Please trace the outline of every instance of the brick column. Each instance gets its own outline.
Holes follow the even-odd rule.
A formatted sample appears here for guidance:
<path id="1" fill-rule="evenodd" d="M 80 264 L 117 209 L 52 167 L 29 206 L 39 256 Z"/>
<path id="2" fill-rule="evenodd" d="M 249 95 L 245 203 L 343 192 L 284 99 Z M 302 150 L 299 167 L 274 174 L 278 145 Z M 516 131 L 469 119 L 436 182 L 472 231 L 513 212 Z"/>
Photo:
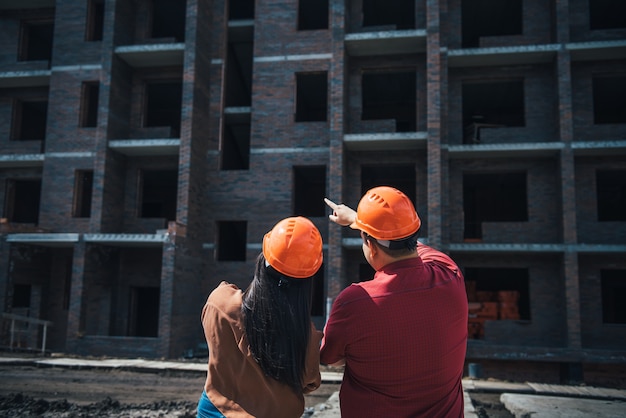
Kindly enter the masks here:
<path id="1" fill-rule="evenodd" d="M 563 259 L 563 268 L 565 284 L 565 293 L 567 316 L 567 346 L 574 349 L 582 348 L 581 336 L 580 293 L 578 261 L 578 253 L 574 250 L 567 249 L 577 243 L 577 237 L 575 175 L 575 162 L 572 148 L 573 134 L 571 76 L 571 58 L 569 52 L 564 49 L 563 42 L 567 41 L 565 29 L 558 31 L 562 41 L 562 46 L 557 55 L 555 76 L 558 81 L 559 124 L 560 138 L 565 147 L 560 154 L 562 211 L 563 239 L 566 248 Z M 560 22 L 559 27 L 568 26 L 568 21 Z"/>
<path id="2" fill-rule="evenodd" d="M 442 166 L 441 143 L 441 120 L 442 98 L 442 80 L 446 78 L 445 60 L 442 58 L 439 7 L 439 0 L 428 0 L 426 4 L 427 26 L 427 55 L 426 59 L 427 85 L 427 182 L 428 186 L 427 195 L 428 202 L 427 231 L 422 231 L 423 236 L 427 235 L 429 245 L 441 249 L 442 241 Z"/>

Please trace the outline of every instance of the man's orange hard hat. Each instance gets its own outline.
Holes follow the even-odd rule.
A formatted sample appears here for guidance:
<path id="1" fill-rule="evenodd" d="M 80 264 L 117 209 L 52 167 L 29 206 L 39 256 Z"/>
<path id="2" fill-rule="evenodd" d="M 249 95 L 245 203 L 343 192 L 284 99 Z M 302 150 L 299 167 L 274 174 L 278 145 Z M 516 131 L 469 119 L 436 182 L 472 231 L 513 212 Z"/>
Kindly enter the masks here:
<path id="1" fill-rule="evenodd" d="M 319 230 L 310 220 L 304 217 L 290 217 L 279 221 L 263 238 L 263 254 L 266 260 L 274 269 L 287 276 L 294 278 L 307 278 L 313 276 L 319 269 L 323 261 L 322 239 Z"/>
<path id="2" fill-rule="evenodd" d="M 380 186 L 368 190 L 358 203 L 356 219 L 349 227 L 360 230 L 378 240 L 401 240 L 415 234 L 420 228 L 421 222 L 412 202 L 404 193 L 390 186 Z"/>

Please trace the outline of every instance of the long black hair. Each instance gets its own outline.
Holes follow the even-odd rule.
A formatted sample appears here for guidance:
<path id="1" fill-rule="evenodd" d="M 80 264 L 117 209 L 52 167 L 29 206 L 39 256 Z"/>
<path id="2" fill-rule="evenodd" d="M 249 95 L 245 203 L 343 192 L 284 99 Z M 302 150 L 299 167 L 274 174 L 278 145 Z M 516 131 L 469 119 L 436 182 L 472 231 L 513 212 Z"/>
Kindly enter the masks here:
<path id="1" fill-rule="evenodd" d="M 246 334 L 252 354 L 266 375 L 290 386 L 298 393 L 302 392 L 307 347 L 309 342 L 311 322 L 312 278 L 300 279 L 289 278 L 267 265 L 262 252 L 257 259 L 254 278 L 243 294 L 242 310 Z"/>

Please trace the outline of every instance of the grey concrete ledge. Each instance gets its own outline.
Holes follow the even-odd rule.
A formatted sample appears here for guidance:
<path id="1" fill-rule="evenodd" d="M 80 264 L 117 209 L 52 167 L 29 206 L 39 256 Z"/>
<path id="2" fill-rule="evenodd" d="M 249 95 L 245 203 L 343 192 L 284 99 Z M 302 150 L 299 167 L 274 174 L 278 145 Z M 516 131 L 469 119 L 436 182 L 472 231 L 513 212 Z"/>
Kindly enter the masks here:
<path id="1" fill-rule="evenodd" d="M 109 148 L 113 149 L 125 155 L 134 156 L 142 155 L 146 156 L 159 155 L 177 155 L 180 147 L 180 139 L 168 139 L 146 139 L 110 140 L 108 144 Z"/>
<path id="2" fill-rule="evenodd" d="M 5 154 L 0 156 L 0 167 L 25 167 L 42 166 L 44 162 L 45 158 L 45 154 Z"/>
<path id="3" fill-rule="evenodd" d="M 16 233 L 14 234 L 8 234 L 6 241 L 13 243 L 36 244 L 58 244 L 65 243 L 72 244 L 79 241 L 79 234 L 75 233 Z"/>
<path id="4" fill-rule="evenodd" d="M 84 234 L 84 242 L 99 244 L 105 244 L 114 246 L 118 246 L 126 244 L 132 246 L 160 246 L 166 241 L 168 234 Z"/>

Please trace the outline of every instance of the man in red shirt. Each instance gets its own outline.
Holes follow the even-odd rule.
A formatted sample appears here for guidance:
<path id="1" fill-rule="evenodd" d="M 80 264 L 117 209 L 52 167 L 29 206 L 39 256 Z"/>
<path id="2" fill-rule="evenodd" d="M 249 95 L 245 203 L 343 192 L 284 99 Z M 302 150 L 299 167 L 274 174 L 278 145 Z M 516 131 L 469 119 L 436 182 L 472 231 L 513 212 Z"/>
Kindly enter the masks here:
<path id="1" fill-rule="evenodd" d="M 376 271 L 373 280 L 352 284 L 341 292 L 334 302 L 324 332 L 321 348 L 321 362 L 330 365 L 346 365 L 340 392 L 341 418 L 388 417 L 447 417 L 462 418 L 464 414 L 462 379 L 466 349 L 468 308 L 463 276 L 457 265 L 446 255 L 417 241 L 417 236 L 421 223 L 412 203 L 402 192 L 387 186 L 373 188 L 364 195 L 355 211 L 344 205 L 337 205 L 326 198 L 326 202 L 333 211 L 330 220 L 361 231 L 363 253 L 367 261 Z"/>

